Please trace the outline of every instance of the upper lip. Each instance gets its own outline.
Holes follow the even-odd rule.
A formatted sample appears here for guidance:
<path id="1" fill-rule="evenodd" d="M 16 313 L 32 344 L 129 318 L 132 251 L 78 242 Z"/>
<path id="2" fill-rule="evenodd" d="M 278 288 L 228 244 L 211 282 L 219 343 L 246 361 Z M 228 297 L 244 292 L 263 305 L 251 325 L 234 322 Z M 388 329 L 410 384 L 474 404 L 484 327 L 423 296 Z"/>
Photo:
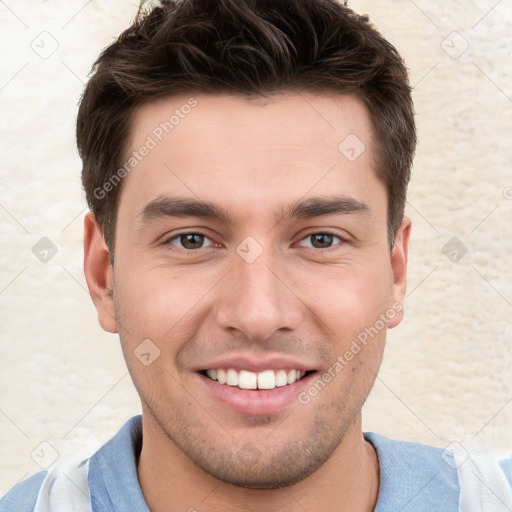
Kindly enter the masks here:
<path id="1" fill-rule="evenodd" d="M 245 370 L 257 373 L 266 370 L 273 369 L 277 370 L 282 369 L 289 370 L 294 369 L 302 371 L 310 371 L 314 369 L 312 365 L 289 356 L 277 355 L 259 355 L 252 354 L 250 355 L 236 355 L 226 356 L 211 361 L 200 367 L 196 367 L 196 371 L 202 371 L 212 369 L 233 369 L 237 371 Z"/>

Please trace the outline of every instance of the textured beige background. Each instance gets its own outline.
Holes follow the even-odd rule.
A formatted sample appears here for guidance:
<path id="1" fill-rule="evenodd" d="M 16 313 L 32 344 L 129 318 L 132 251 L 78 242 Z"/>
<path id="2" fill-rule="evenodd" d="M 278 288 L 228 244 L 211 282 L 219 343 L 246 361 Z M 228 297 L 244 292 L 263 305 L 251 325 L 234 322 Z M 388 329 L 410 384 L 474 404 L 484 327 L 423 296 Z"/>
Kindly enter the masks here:
<path id="1" fill-rule="evenodd" d="M 481 444 L 501 453 L 511 450 L 512 388 L 511 370 L 512 304 L 511 227 L 512 203 L 512 0 L 353 0 L 352 7 L 369 14 L 376 25 L 402 52 L 410 68 L 416 106 L 420 142 L 407 210 L 414 224 L 405 322 L 391 333 L 382 371 L 365 409 L 365 428 L 395 437 L 443 446 L 455 441 L 468 447 Z M 90 66 L 99 52 L 132 19 L 136 9 L 134 0 L 1 0 L 0 5 L 1 41 L 0 88 L 1 133 L 0 188 L 1 251 L 0 282 L 1 333 L 0 409 L 0 493 L 59 457 L 89 455 L 116 432 L 127 418 L 139 412 L 138 400 L 125 367 L 117 337 L 101 331 L 82 274 L 82 219 L 86 208 L 79 182 L 80 163 L 73 143 L 76 105 Z M 59 250 L 46 264 L 37 259 L 31 249 L 43 237 L 48 237 Z M 453 236 L 469 250 L 459 262 L 452 262 L 442 249 Z"/>

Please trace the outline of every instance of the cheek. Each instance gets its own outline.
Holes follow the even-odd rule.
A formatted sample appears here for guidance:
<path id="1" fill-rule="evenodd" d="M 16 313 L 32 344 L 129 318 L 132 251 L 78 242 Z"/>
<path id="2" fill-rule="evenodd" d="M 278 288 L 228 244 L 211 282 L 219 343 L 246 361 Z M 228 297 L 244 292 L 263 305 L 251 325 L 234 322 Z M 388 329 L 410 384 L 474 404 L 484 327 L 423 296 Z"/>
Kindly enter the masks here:
<path id="1" fill-rule="evenodd" d="M 119 265 L 117 270 L 119 277 L 116 281 L 116 311 L 124 329 L 124 340 L 133 345 L 148 337 L 160 346 L 172 346 L 178 349 L 175 343 L 169 344 L 169 340 L 188 340 L 193 333 L 198 319 L 203 314 L 204 304 L 208 302 L 208 296 L 218 279 L 210 269 L 196 269 L 192 272 L 183 268 L 153 267 L 135 263 L 131 265 Z"/>
<path id="2" fill-rule="evenodd" d="M 389 309 L 391 296 L 390 266 L 383 261 L 367 264 L 359 263 L 344 267 L 323 267 L 310 272 L 302 271 L 300 281 L 301 290 L 299 294 L 315 317 L 321 320 L 325 330 L 325 335 L 331 338 L 335 337 L 339 342 L 351 340 L 366 329 L 374 325 L 381 315 Z"/>

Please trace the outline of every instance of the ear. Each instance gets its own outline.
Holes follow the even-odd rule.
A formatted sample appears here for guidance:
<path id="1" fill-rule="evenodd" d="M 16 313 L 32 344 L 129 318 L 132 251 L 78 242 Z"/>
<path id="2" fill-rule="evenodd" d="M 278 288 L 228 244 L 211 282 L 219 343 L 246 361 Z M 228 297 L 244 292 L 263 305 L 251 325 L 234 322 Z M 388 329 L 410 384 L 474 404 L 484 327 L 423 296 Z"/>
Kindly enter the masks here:
<path id="1" fill-rule="evenodd" d="M 84 270 L 85 276 L 91 297 L 96 308 L 100 325 L 105 331 L 116 334 L 117 330 L 113 298 L 114 289 L 113 286 L 113 269 L 110 260 L 108 248 L 105 243 L 98 224 L 93 214 L 90 212 L 85 216 L 84 225 Z"/>
<path id="2" fill-rule="evenodd" d="M 398 325 L 403 318 L 403 303 L 405 299 L 406 286 L 407 282 L 407 269 L 409 241 L 411 229 L 411 220 L 405 216 L 396 234 L 395 243 L 391 255 L 391 264 L 393 280 L 392 285 L 392 297 L 393 303 L 392 308 L 397 312 L 393 319 L 389 320 L 388 327 L 392 328 Z"/>

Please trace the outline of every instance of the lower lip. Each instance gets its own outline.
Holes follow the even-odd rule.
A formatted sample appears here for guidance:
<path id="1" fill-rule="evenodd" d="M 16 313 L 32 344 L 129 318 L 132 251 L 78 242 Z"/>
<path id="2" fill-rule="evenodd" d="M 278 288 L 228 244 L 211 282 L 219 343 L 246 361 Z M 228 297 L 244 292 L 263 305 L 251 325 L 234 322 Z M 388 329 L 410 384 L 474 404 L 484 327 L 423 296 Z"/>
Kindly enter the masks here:
<path id="1" fill-rule="evenodd" d="M 246 390 L 224 384 L 221 384 L 201 374 L 197 374 L 207 392 L 217 400 L 228 407 L 235 412 L 253 415 L 267 415 L 277 413 L 295 402 L 299 405 L 298 395 L 306 389 L 313 378 L 316 372 L 312 372 L 294 383 L 269 390 Z"/>

